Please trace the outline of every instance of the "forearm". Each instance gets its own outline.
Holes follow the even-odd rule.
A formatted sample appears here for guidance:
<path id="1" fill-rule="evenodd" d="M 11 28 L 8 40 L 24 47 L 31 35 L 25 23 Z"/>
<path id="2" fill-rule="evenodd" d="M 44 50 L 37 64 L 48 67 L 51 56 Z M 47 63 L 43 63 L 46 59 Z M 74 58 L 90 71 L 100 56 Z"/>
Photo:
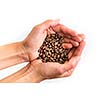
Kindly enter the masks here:
<path id="1" fill-rule="evenodd" d="M 28 57 L 26 52 L 22 44 L 22 42 L 18 42 L 10 44 L 4 46 L 0 46 L 0 69 L 3 69 L 13 65 L 28 61 Z"/>
<path id="2" fill-rule="evenodd" d="M 43 79 L 44 81 L 43 77 L 40 76 L 29 63 L 28 65 L 23 68 L 17 72 L 1 80 L 0 81 L 2 83 L 37 83 L 42 81 Z"/>

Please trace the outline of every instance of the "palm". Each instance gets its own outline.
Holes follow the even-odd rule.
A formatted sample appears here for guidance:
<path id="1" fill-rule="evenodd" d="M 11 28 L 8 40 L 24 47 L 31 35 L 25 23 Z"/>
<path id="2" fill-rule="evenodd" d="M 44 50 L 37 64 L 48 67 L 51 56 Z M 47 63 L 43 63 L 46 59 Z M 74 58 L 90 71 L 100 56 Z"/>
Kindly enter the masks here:
<path id="1" fill-rule="evenodd" d="M 32 31 L 28 37 L 27 40 L 28 44 L 30 49 L 31 59 L 37 58 L 38 56 L 38 50 L 42 44 L 46 36 L 46 33 L 44 33 L 39 29 L 35 30 L 35 29 L 34 27 L 34 32 Z M 34 33 L 34 34 L 33 35 L 33 33 Z"/>
<path id="2" fill-rule="evenodd" d="M 62 65 L 58 63 L 50 63 L 52 62 L 43 63 L 43 62 L 39 60 L 36 60 L 32 62 L 32 64 L 35 70 L 39 73 L 41 73 L 39 74 L 45 78 L 52 78 L 56 77 L 62 73 L 61 66 L 62 68 Z"/>

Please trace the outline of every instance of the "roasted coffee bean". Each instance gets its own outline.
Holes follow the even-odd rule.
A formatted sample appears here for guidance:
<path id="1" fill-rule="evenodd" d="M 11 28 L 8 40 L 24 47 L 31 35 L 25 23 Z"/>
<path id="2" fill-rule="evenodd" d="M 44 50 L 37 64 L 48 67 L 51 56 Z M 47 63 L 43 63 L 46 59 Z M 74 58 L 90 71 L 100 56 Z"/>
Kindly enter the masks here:
<path id="1" fill-rule="evenodd" d="M 57 58 L 59 59 L 60 58 L 60 54 L 56 56 L 58 57 Z"/>
<path id="2" fill-rule="evenodd" d="M 55 58 L 54 56 L 56 55 L 53 53 L 50 55 Z"/>
<path id="3" fill-rule="evenodd" d="M 49 50 L 49 55 L 51 55 L 52 54 Z"/>
<path id="4" fill-rule="evenodd" d="M 66 61 L 68 61 L 68 54 L 70 51 L 70 49 L 64 49 L 62 46 L 63 41 L 64 43 L 64 37 L 61 36 L 57 33 L 53 34 L 48 34 L 45 39 L 42 45 L 38 51 L 39 52 L 39 56 L 38 59 L 42 59 L 42 62 L 57 62 L 61 64 L 62 64 Z"/>
<path id="5" fill-rule="evenodd" d="M 55 53 L 58 54 L 59 54 L 59 52 L 56 48 L 55 50 Z"/>
<path id="6" fill-rule="evenodd" d="M 55 61 L 57 58 L 55 54 L 54 57 Z"/>
<path id="7" fill-rule="evenodd" d="M 43 56 L 44 59 L 46 57 L 44 53 Z"/>
<path id="8" fill-rule="evenodd" d="M 63 51 L 62 47 L 60 50 L 59 48 L 59 52 L 62 53 Z"/>
<path id="9" fill-rule="evenodd" d="M 54 53 L 54 50 L 52 48 L 51 53 Z"/>
<path id="10" fill-rule="evenodd" d="M 58 42 L 55 42 L 56 47 L 58 44 Z"/>
<path id="11" fill-rule="evenodd" d="M 58 47 L 62 45 L 60 44 L 59 42 Z"/>
<path id="12" fill-rule="evenodd" d="M 61 56 L 62 59 L 64 57 L 64 53 L 62 53 Z"/>

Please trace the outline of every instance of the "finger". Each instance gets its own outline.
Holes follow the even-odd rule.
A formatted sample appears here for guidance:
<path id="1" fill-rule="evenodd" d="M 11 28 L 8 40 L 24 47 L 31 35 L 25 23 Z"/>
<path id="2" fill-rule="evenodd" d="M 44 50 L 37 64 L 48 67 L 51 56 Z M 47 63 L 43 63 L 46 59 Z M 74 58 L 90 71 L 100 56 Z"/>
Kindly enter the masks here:
<path id="1" fill-rule="evenodd" d="M 75 31 L 63 25 L 59 24 L 57 26 L 53 27 L 53 29 L 54 31 L 59 33 L 60 32 L 64 33 L 65 35 L 76 36 L 77 35 Z"/>
<path id="2" fill-rule="evenodd" d="M 68 54 L 68 59 L 69 59 L 73 56 L 73 52 L 74 53 L 76 48 L 72 48 Z"/>
<path id="3" fill-rule="evenodd" d="M 58 77 L 62 78 L 60 77 L 66 77 L 71 76 L 74 70 L 74 68 L 73 68 L 69 70 L 63 73 L 63 74 Z"/>
<path id="4" fill-rule="evenodd" d="M 70 43 L 74 46 L 76 47 L 79 46 L 79 43 L 71 39 L 65 38 L 64 37 L 64 41 L 68 43 Z"/>
<path id="5" fill-rule="evenodd" d="M 79 42 L 83 41 L 82 40 L 82 38 L 77 35 L 78 36 L 74 36 L 70 38 L 74 40 L 76 41 Z"/>
<path id="6" fill-rule="evenodd" d="M 65 37 L 67 38 L 65 39 L 69 39 L 77 42 L 80 42 L 85 39 L 85 35 L 83 34 L 77 34 L 76 36 L 64 35 L 64 34 L 60 32 L 59 34 Z"/>
<path id="7" fill-rule="evenodd" d="M 75 68 L 78 63 L 80 59 L 80 56 L 74 56 L 76 57 L 72 57 L 69 61 L 69 65 L 73 67 L 71 68 Z"/>
<path id="8" fill-rule="evenodd" d="M 83 41 L 85 39 L 85 35 L 83 34 L 78 34 L 78 35 Z"/>
<path id="9" fill-rule="evenodd" d="M 63 48 L 68 49 L 72 48 L 74 46 L 70 43 L 64 43 L 62 44 Z"/>
<path id="10" fill-rule="evenodd" d="M 73 55 L 73 57 L 76 56 L 81 56 L 83 50 L 85 46 L 85 41 L 82 41 L 79 46 L 75 51 Z"/>
<path id="11" fill-rule="evenodd" d="M 71 37 L 71 39 L 76 41 L 79 42 L 80 42 L 85 39 L 85 35 L 83 34 L 77 34 L 77 36 L 75 36 Z"/>
<path id="12" fill-rule="evenodd" d="M 51 28 L 51 27 L 47 29 L 48 34 L 55 34 L 55 33 Z"/>
<path id="13" fill-rule="evenodd" d="M 75 68 L 78 63 L 80 59 L 80 57 L 76 56 L 77 57 L 72 57 L 68 62 L 67 60 L 64 64 L 64 67 L 66 71 L 72 68 Z"/>
<path id="14" fill-rule="evenodd" d="M 79 46 L 80 47 L 76 48 L 75 52 L 73 53 L 72 58 L 68 61 L 66 61 L 64 65 L 69 68 L 75 68 L 78 63 L 80 59 L 80 57 L 84 48 L 85 44 L 85 43 L 86 42 L 82 41 Z"/>

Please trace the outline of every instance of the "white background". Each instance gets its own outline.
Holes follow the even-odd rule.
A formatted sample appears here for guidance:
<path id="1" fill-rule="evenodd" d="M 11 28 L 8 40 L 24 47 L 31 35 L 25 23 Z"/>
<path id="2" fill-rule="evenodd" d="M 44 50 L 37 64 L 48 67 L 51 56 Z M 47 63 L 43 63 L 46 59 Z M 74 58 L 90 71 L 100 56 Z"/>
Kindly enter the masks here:
<path id="1" fill-rule="evenodd" d="M 7 99 L 12 100 L 16 99 L 16 100 L 20 99 L 27 100 L 33 99 L 31 100 L 86 100 L 100 100 L 100 47 L 100 5 L 99 0 L 0 0 L 0 45 L 4 45 L 10 43 L 23 40 L 28 34 L 31 30 L 33 26 L 42 22 L 47 19 L 53 19 L 60 18 L 62 23 L 67 26 L 77 31 L 86 35 L 86 45 L 83 53 L 82 58 L 72 76 L 67 78 L 48 80 L 44 81 L 39 84 L 1 84 L 0 87 L 0 99 L 3 100 Z M 0 71 L 0 78 L 2 78 L 20 69 L 26 65 L 26 63 L 22 64 Z"/>

